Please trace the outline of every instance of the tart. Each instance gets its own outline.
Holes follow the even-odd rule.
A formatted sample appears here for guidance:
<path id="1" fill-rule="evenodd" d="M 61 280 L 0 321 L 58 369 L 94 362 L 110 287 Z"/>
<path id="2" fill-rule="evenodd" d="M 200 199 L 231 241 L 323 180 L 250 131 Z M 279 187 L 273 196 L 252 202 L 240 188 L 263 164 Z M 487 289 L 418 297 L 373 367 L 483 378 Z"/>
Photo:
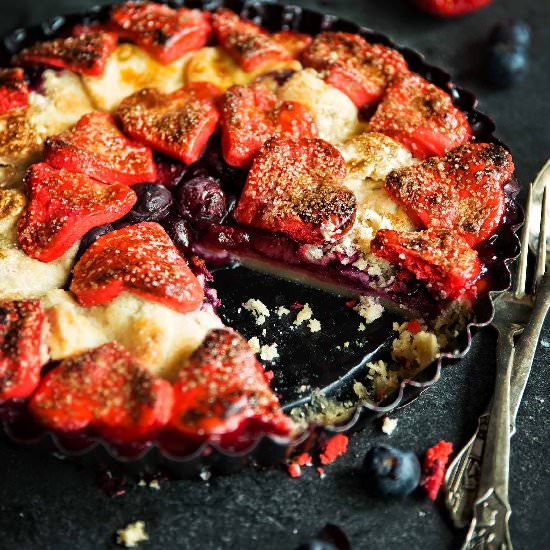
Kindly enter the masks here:
<path id="1" fill-rule="evenodd" d="M 514 166 L 508 150 L 494 140 L 480 140 L 465 113 L 454 104 L 452 90 L 426 80 L 397 48 L 360 34 L 330 30 L 308 33 L 288 29 L 273 33 L 224 7 L 211 12 L 150 2 L 128 2 L 112 8 L 88 25 L 65 25 L 55 37 L 22 45 L 0 76 L 0 401 L 17 404 L 36 424 L 65 438 L 99 438 L 115 445 L 143 445 L 155 441 L 172 453 L 184 453 L 209 441 L 231 449 L 245 448 L 261 434 L 293 440 L 311 419 L 325 423 L 348 418 L 361 403 L 377 404 L 456 344 L 456 338 L 475 317 L 476 305 L 490 289 L 491 243 L 507 220 Z M 287 415 L 271 383 L 276 346 L 260 345 L 257 336 L 247 340 L 218 315 L 217 273 L 235 262 L 344 294 L 362 332 L 383 315 L 396 315 L 395 338 L 385 360 L 366 363 L 368 383 L 354 383 L 355 401 L 322 418 L 302 409 Z M 251 299 L 242 304 L 260 326 L 269 315 L 286 316 L 307 336 L 322 329 L 309 304 L 290 303 L 271 312 L 261 300 Z"/>

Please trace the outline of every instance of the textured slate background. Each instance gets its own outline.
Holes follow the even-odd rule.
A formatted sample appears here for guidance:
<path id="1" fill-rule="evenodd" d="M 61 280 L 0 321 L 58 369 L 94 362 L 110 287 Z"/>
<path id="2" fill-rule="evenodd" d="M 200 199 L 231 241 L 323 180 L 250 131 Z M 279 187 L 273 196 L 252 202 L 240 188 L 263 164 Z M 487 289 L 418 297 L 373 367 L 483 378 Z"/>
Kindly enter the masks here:
<path id="1" fill-rule="evenodd" d="M 349 454 L 327 468 L 328 477 L 321 481 L 313 470 L 296 481 L 277 468 L 264 473 L 250 470 L 234 476 L 203 481 L 162 482 L 160 491 L 131 485 L 122 496 L 110 497 L 99 489 L 94 474 L 51 456 L 40 455 L 0 438 L 0 549 L 51 548 L 113 548 L 115 530 L 141 518 L 151 539 L 143 548 L 188 548 L 291 549 L 329 522 L 342 526 L 355 548 L 387 549 L 456 548 L 464 535 L 452 530 L 442 507 L 415 496 L 399 502 L 379 501 L 365 495 L 358 482 L 356 470 L 367 447 L 380 440 L 421 452 L 443 437 L 461 446 L 474 429 L 477 416 L 487 405 L 493 386 L 495 336 L 489 329 L 477 335 L 471 354 L 462 362 L 445 370 L 443 379 L 408 407 L 394 414 L 399 420 L 397 430 L 389 439 L 374 426 L 351 437 Z M 405 0 L 321 1 L 295 2 L 343 16 L 389 34 L 398 42 L 424 52 L 430 62 L 448 69 L 458 83 L 479 94 L 481 108 L 497 120 L 498 134 L 512 149 L 520 181 L 527 184 L 550 151 L 550 134 L 548 98 L 550 55 L 550 4 L 540 0 L 497 0 L 486 10 L 456 21 L 437 21 L 416 12 Z M 516 549 L 550 549 L 550 531 L 547 524 L 550 514 L 550 433 L 547 420 L 550 414 L 550 320 L 545 328 L 518 420 L 518 434 L 513 438 L 511 472 L 512 535 Z M 531 70 L 527 80 L 512 90 L 498 91 L 485 86 L 476 67 L 480 44 L 495 21 L 510 15 L 526 18 L 534 29 L 534 44 L 531 54 Z M 1 0 L 0 32 L 93 5 L 88 0 Z"/>

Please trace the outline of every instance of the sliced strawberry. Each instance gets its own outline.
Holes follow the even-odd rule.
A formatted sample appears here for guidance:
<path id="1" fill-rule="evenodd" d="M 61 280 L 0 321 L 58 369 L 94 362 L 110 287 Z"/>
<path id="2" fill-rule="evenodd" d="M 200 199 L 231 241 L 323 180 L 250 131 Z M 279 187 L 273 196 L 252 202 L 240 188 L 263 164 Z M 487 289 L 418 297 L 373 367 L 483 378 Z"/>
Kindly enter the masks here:
<path id="1" fill-rule="evenodd" d="M 477 254 L 461 236 L 452 230 L 442 229 L 430 229 L 418 232 L 401 232 L 383 229 L 378 231 L 371 243 L 371 250 L 374 254 L 387 260 L 413 273 L 417 279 L 425 282 L 428 289 L 437 296 L 444 298 L 453 299 L 458 297 L 475 282 L 481 271 L 481 265 Z"/>
<path id="2" fill-rule="evenodd" d="M 162 227 L 155 222 L 144 222 L 114 231 L 98 238 L 86 251 L 73 269 L 73 279 L 70 288 L 82 306 L 91 306 L 109 302 L 125 290 L 133 292 L 147 299 L 161 303 L 181 313 L 185 313 L 196 310 L 202 304 L 204 296 L 202 287 Z"/>
<path id="3" fill-rule="evenodd" d="M 299 241 L 314 244 L 335 240 L 347 233 L 353 225 L 356 211 L 356 198 L 352 191 L 343 185 L 346 173 L 345 162 L 337 149 L 321 139 L 301 139 L 295 141 L 287 138 L 275 137 L 266 142 L 255 158 L 245 186 L 234 214 L 236 220 L 240 223 L 276 232 L 282 232 Z"/>
<path id="4" fill-rule="evenodd" d="M 30 193 L 30 204 L 18 223 L 19 241 L 23 250 L 31 257 L 44 262 L 50 262 L 60 257 L 68 250 L 86 233 L 94 227 L 118 220 L 131 210 L 137 198 L 134 192 L 127 186 L 120 184 L 106 185 L 81 174 L 62 169 L 58 170 L 45 163 L 38 163 L 31 166 L 27 172 L 25 180 Z"/>
<path id="5" fill-rule="evenodd" d="M 299 58 L 304 50 L 310 45 L 313 39 L 311 35 L 293 31 L 282 31 L 277 33 L 272 34 L 271 38 L 288 50 L 293 58 Z"/>
<path id="6" fill-rule="evenodd" d="M 263 67 L 279 62 L 290 60 L 292 56 L 286 48 L 275 40 L 263 29 L 251 21 L 246 21 L 242 19 L 229 9 L 221 8 L 216 11 L 212 17 L 213 28 L 219 42 L 240 65 L 245 71 L 250 72 L 258 70 Z"/>
<path id="7" fill-rule="evenodd" d="M 221 119 L 222 141 L 223 155 L 226 162 L 234 167 L 247 168 L 251 163 L 255 154 L 266 141 L 275 134 L 280 136 L 297 139 L 301 137 L 307 138 L 316 136 L 316 126 L 313 118 L 306 107 L 296 102 L 279 100 L 274 92 L 262 85 L 241 86 L 235 85 L 225 92 Z"/>
<path id="8" fill-rule="evenodd" d="M 457 17 L 477 10 L 489 4 L 493 0 L 414 0 L 419 9 L 436 16 L 443 17 Z"/>
<path id="9" fill-rule="evenodd" d="M 216 129 L 219 118 L 219 112 L 215 101 L 221 94 L 220 90 L 212 84 L 203 82 L 191 83 L 176 91 L 168 94 L 152 88 L 140 90 L 123 100 L 116 111 L 125 132 L 133 138 L 167 155 L 175 158 L 187 164 L 191 164 L 197 160 L 209 139 Z"/>
<path id="10" fill-rule="evenodd" d="M 38 42 L 28 48 L 24 49 L 15 56 L 16 63 L 28 65 L 40 64 L 57 68 L 66 69 L 79 73 L 94 76 L 102 75 L 108 57 L 115 50 L 118 38 L 115 33 L 101 32 L 86 33 L 65 38 L 59 38 L 44 42 Z"/>
<path id="11" fill-rule="evenodd" d="M 505 208 L 504 185 L 510 178 L 515 168 L 510 153 L 499 145 L 483 143 L 470 143 L 451 151 L 442 157 L 433 157 L 415 166 L 391 172 L 386 179 L 385 188 L 389 195 L 402 206 L 412 220 L 420 227 L 430 227 L 451 228 L 456 230 L 472 247 L 486 239 L 498 228 Z"/>
<path id="12" fill-rule="evenodd" d="M 344 93 L 354 102 L 357 107 L 362 107 L 380 101 L 389 82 L 396 74 L 408 72 L 408 66 L 402 55 L 394 49 L 386 47 L 380 44 L 371 44 L 358 35 L 341 32 L 325 32 L 318 35 L 303 53 L 302 58 L 303 64 L 307 67 L 312 67 L 326 75 L 325 81 Z"/>
<path id="13" fill-rule="evenodd" d="M 224 435 L 240 430 L 250 429 L 283 435 L 288 435 L 292 422 L 282 412 L 277 398 L 270 388 L 262 367 L 245 339 L 233 330 L 224 328 L 210 331 L 201 345 L 191 356 L 182 368 L 177 381 L 174 385 L 174 406 L 169 426 L 188 436 L 200 438 Z"/>
<path id="14" fill-rule="evenodd" d="M 138 183 L 155 181 L 157 174 L 152 152 L 150 148 L 134 143 L 124 136 L 117 127 L 113 117 L 107 113 L 92 112 L 83 116 L 73 127 L 55 136 L 49 137 L 45 144 L 45 161 L 54 167 L 82 173 L 105 183 L 122 183 L 129 185 Z"/>
<path id="15" fill-rule="evenodd" d="M 117 342 L 110 342 L 96 348 L 63 360 L 60 364 L 45 375 L 38 389 L 31 399 L 29 406 L 31 413 L 47 428 L 63 432 L 76 432 L 90 427 L 107 439 L 122 443 L 145 439 L 151 436 L 168 421 L 173 403 L 172 387 L 168 382 L 153 376 Z"/>
<path id="16" fill-rule="evenodd" d="M 410 73 L 397 76 L 390 84 L 382 101 L 369 123 L 370 131 L 383 133 L 399 142 L 409 149 L 417 158 L 424 159 L 430 156 L 441 155 L 469 141 L 471 134 L 471 129 L 465 115 L 453 105 L 449 95 L 417 74 Z"/>
<path id="17" fill-rule="evenodd" d="M 112 27 L 121 37 L 133 42 L 144 49 L 154 58 L 161 63 L 166 64 L 170 63 L 181 57 L 188 52 L 199 49 L 206 44 L 211 33 L 210 14 L 199 10 L 182 8 L 173 9 L 166 5 L 152 2 L 127 2 L 113 8 L 110 15 Z"/>
<path id="18" fill-rule="evenodd" d="M 40 370 L 48 358 L 47 347 L 48 324 L 44 310 L 39 300 L 23 300 L 19 301 L 0 302 L 0 401 L 16 398 L 24 398 L 30 395 L 38 385 L 40 378 Z"/>
<path id="19" fill-rule="evenodd" d="M 5 69 L 0 69 L 0 115 L 28 107 L 29 103 L 29 90 L 24 77 L 24 71 L 20 68 L 7 68 Z"/>

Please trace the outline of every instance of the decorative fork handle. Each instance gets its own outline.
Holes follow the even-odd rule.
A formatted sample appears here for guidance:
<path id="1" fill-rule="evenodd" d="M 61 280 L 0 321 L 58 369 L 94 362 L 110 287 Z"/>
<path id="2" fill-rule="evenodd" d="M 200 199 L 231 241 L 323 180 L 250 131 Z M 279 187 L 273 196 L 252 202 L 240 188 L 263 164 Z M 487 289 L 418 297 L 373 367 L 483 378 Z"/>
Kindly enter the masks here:
<path id="1" fill-rule="evenodd" d="M 487 435 L 487 428 L 490 414 L 486 412 L 479 417 L 477 430 L 449 466 L 445 479 L 446 497 L 446 502 L 452 521 L 456 527 L 461 528 L 467 527 L 472 518 L 473 506 L 478 490 L 481 463 Z M 548 310 L 550 306 L 550 276 L 546 275 L 539 286 L 532 315 L 516 347 L 510 387 L 510 410 L 511 436 L 515 430 L 515 421 L 530 371 L 541 330 Z"/>

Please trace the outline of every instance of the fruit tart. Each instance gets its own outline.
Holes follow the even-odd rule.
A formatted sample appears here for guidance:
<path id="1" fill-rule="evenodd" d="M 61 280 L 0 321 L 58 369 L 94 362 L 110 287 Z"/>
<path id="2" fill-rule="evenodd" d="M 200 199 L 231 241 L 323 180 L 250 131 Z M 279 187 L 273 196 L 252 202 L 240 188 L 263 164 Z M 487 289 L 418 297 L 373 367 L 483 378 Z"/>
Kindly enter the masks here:
<path id="1" fill-rule="evenodd" d="M 451 85 L 437 85 L 418 72 L 418 58 L 364 32 L 322 29 L 281 28 L 275 33 L 223 6 L 212 12 L 151 2 L 127 2 L 98 13 L 84 24 L 65 23 L 54 36 L 18 45 L 0 75 L 0 399 L 4 408 L 15 403 L 35 424 L 64 438 L 99 438 L 118 446 L 156 443 L 177 454 L 208 442 L 239 450 L 262 434 L 293 439 L 313 417 L 303 412 L 287 414 L 271 381 L 277 375 L 276 346 L 261 346 L 258 337 L 244 338 L 219 310 L 225 296 L 216 292 L 218 274 L 238 264 L 339 293 L 366 335 L 371 324 L 392 314 L 390 347 L 384 359 L 364 364 L 363 383 L 354 378 L 354 400 L 347 413 L 366 403 L 374 406 L 456 344 L 456 338 L 476 317 L 476 304 L 487 295 L 496 258 L 493 245 L 509 216 L 513 161 L 507 149 L 471 124 L 474 111 L 462 111 Z M 308 303 L 281 304 L 276 312 L 306 339 L 323 329 Z M 271 313 L 262 301 L 253 297 L 241 305 L 260 326 Z"/>

